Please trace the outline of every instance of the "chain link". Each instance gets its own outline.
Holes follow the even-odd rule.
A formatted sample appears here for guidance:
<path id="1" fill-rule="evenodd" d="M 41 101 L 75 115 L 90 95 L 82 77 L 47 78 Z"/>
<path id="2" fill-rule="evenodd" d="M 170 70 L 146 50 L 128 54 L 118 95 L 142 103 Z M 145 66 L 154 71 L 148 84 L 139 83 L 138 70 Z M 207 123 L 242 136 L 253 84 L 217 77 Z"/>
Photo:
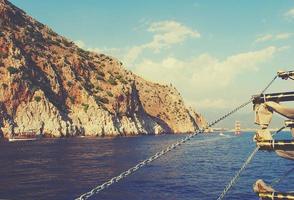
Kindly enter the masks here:
<path id="1" fill-rule="evenodd" d="M 260 93 L 260 94 L 264 94 L 265 91 L 271 86 L 278 76 L 276 75 L 269 83 Z"/>
<path id="2" fill-rule="evenodd" d="M 157 159 L 163 155 L 183 144 L 194 137 L 200 133 L 204 133 L 205 129 L 209 128 L 223 120 L 231 115 L 244 107 L 250 103 L 251 103 L 252 99 L 249 100 L 251 101 L 248 101 L 242 104 L 234 109 L 230 112 L 224 115 L 218 119 L 213 122 L 209 124 L 204 128 L 193 133 L 189 135 L 177 142 L 169 146 L 165 149 L 142 161 L 133 167 L 122 173 L 112 178 L 108 181 L 94 188 L 90 191 L 81 195 L 80 197 L 76 198 L 76 200 L 85 200 L 94 195 L 107 188 L 113 184 L 119 181 L 135 172 L 141 168 Z"/>
<path id="3" fill-rule="evenodd" d="M 217 199 L 218 200 L 222 200 L 228 192 L 236 183 L 241 174 L 250 163 L 252 159 L 258 151 L 259 150 L 259 146 L 257 146 L 252 152 L 242 166 L 232 179 L 230 181 L 227 186 L 226 186 L 221 194 Z M 261 92 L 260 95 L 264 94 L 265 91 L 271 86 L 278 76 L 275 76 L 269 83 Z M 283 130 L 283 127 L 277 131 L 273 134 L 273 136 L 282 130 Z M 244 106 L 250 103 L 253 99 L 253 97 L 252 97 L 249 102 L 245 103 Z M 242 107 L 242 106 L 243 105 L 239 106 Z"/>
<path id="4" fill-rule="evenodd" d="M 142 161 L 133 167 L 122 173 L 112 178 L 108 181 L 102 184 L 97 186 L 90 191 L 83 194 L 79 197 L 75 199 L 78 200 L 85 200 L 105 189 L 135 172 L 141 168 L 169 152 L 170 151 L 183 144 L 194 137 L 200 133 L 203 133 L 206 129 L 211 127 L 223 120 L 249 104 L 252 102 L 253 98 L 249 100 L 242 104 L 223 116 L 209 124 L 204 128 L 193 133 L 187 136 L 183 139 L 169 146 L 165 149 Z M 234 184 L 241 173 L 250 162 L 258 150 L 258 148 L 256 148 L 252 153 L 250 156 L 236 175 L 236 180 L 233 180 L 229 183 Z M 262 94 L 267 90 L 277 77 L 276 75 L 274 78 L 266 87 L 261 93 Z M 228 187 L 224 189 L 228 190 L 224 192 L 223 197 L 227 192 L 227 191 L 233 186 L 228 186 Z"/>
<path id="5" fill-rule="evenodd" d="M 241 174 L 250 163 L 253 158 L 258 151 L 259 150 L 259 146 L 257 146 L 249 156 L 242 166 L 232 179 L 231 179 L 229 183 L 225 188 L 221 194 L 217 199 L 218 200 L 222 200 L 228 192 L 236 183 Z"/>
<path id="6" fill-rule="evenodd" d="M 234 109 L 225 115 L 224 115 L 218 119 L 212 122 L 207 126 L 210 127 L 211 127 L 223 120 L 233 114 L 238 111 L 252 102 L 252 98 L 248 101 L 247 101 Z"/>
<path id="7" fill-rule="evenodd" d="M 218 200 L 222 200 L 231 188 L 235 185 L 241 174 L 250 163 L 251 161 L 258 151 L 260 147 L 258 145 L 249 156 L 246 160 L 242 166 L 232 179 L 231 179 L 229 183 L 225 188 L 221 194 L 217 199 Z M 285 127 L 286 126 L 283 126 L 274 133 L 271 135 L 273 136 L 282 131 Z"/>
<path id="8" fill-rule="evenodd" d="M 190 135 L 189 135 L 177 142 L 169 146 L 165 149 L 144 160 L 139 163 L 133 167 L 115 177 L 114 177 L 108 181 L 96 187 L 90 191 L 80 196 L 77 200 L 83 200 L 87 199 L 95 194 L 96 194 L 105 189 L 124 178 L 135 172 L 149 163 L 157 159 L 163 155 L 179 146 L 192 138 L 198 134 L 204 132 L 204 129 L 202 129 Z"/>

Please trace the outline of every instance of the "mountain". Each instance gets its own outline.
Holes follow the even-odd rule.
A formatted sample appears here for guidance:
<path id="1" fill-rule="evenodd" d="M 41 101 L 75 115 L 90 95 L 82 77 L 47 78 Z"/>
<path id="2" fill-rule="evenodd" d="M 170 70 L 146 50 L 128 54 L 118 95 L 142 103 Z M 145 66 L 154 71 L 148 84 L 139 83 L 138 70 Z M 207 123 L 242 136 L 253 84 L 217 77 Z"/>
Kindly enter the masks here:
<path id="1" fill-rule="evenodd" d="M 207 124 L 201 115 L 186 107 L 180 94 L 174 87 L 150 82 L 143 79 L 124 68 L 122 62 L 113 57 L 83 50 L 67 39 L 57 34 L 53 30 L 32 18 L 6 0 L 0 0 L 0 129 L 3 136 L 7 137 L 12 133 L 21 135 L 34 134 L 39 131 L 43 132 L 47 137 L 56 137 L 80 135 L 96 136 L 115 135 L 150 134 L 171 133 L 181 133 L 192 132 Z"/>

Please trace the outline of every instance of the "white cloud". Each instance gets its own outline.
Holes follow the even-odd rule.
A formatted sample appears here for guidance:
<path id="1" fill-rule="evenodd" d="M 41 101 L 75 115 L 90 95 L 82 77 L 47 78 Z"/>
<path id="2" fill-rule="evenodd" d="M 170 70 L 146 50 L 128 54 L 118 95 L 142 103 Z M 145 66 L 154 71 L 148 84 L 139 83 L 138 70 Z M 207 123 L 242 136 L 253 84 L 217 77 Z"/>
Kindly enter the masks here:
<path id="1" fill-rule="evenodd" d="M 185 83 L 192 81 L 194 85 L 198 84 L 202 87 L 210 87 L 211 85 L 215 85 L 218 87 L 227 86 L 235 77 L 237 75 L 246 71 L 258 70 L 258 64 L 267 61 L 277 51 L 277 47 L 269 47 L 261 50 L 238 54 L 230 56 L 223 60 L 218 60 L 218 59 L 207 54 L 203 54 L 197 57 L 187 60 L 181 60 L 173 57 L 169 57 L 165 58 L 159 62 L 156 62 L 145 58 L 142 62 L 137 64 L 135 71 L 136 72 L 151 80 L 156 81 L 161 81 L 167 84 L 171 80 L 182 82 L 183 80 Z"/>
<path id="2" fill-rule="evenodd" d="M 95 47 L 95 48 L 88 47 L 90 48 L 85 48 L 86 50 L 98 53 L 102 53 L 103 50 L 99 48 Z"/>
<path id="3" fill-rule="evenodd" d="M 284 40 L 288 39 L 292 36 L 294 35 L 291 33 L 279 33 L 281 34 L 277 34 L 275 38 L 277 39 L 275 40 Z"/>
<path id="4" fill-rule="evenodd" d="M 154 51 L 152 52 L 159 52 L 163 49 L 169 48 L 174 45 L 183 43 L 185 41 L 192 38 L 199 38 L 201 33 L 188 27 L 176 21 L 169 20 L 167 21 L 163 21 L 148 23 L 147 31 L 153 34 L 152 38 L 149 42 L 139 45 L 128 48 L 130 49 L 108 48 L 101 48 L 91 47 L 87 45 L 81 40 L 75 41 L 75 44 L 81 48 L 99 53 L 105 53 L 111 54 L 120 58 L 129 66 L 133 64 L 143 52 L 143 51 L 149 49 Z M 146 27 L 146 24 L 145 19 L 142 20 Z"/>
<path id="5" fill-rule="evenodd" d="M 108 47 L 100 48 L 96 48 L 98 47 L 93 48 L 89 47 L 90 48 L 86 48 L 86 50 L 98 53 L 102 53 L 107 54 L 119 56 L 122 52 L 121 52 L 122 50 L 118 48 L 106 48 Z"/>
<path id="6" fill-rule="evenodd" d="M 273 37 L 273 35 L 271 34 L 268 34 L 259 36 L 258 37 L 255 41 L 256 42 L 263 42 L 271 40 Z"/>
<path id="7" fill-rule="evenodd" d="M 277 34 L 267 34 L 258 36 L 256 40 L 254 41 L 257 43 L 259 43 L 269 41 L 285 40 L 286 40 L 292 37 L 293 35 L 293 33 L 281 33 Z"/>
<path id="8" fill-rule="evenodd" d="M 73 42 L 77 45 L 77 46 L 81 48 L 85 48 L 86 46 L 86 44 L 81 40 L 77 40 Z"/>
<path id="9" fill-rule="evenodd" d="M 123 53 L 121 49 L 117 48 L 109 48 L 105 47 L 101 48 L 93 47 L 88 46 L 84 41 L 80 40 L 77 40 L 73 42 L 78 46 L 78 47 L 92 52 L 108 54 L 113 55 L 120 57 L 124 57 L 122 55 Z"/>
<path id="10" fill-rule="evenodd" d="M 130 48 L 126 55 L 125 55 L 123 59 L 126 63 L 131 64 L 136 60 L 143 51 L 146 48 L 143 46 L 135 46 L 131 48 Z"/>
<path id="11" fill-rule="evenodd" d="M 208 54 L 204 54 L 187 60 L 183 60 L 172 57 L 167 57 L 158 62 L 149 59 L 145 59 L 140 63 L 137 64 L 134 72 L 149 80 L 158 82 L 168 84 L 172 81 L 175 85 L 184 95 L 185 99 L 199 99 L 198 95 L 203 96 L 207 95 L 207 92 L 213 93 L 217 90 L 222 90 L 230 86 L 238 76 L 244 73 L 257 71 L 261 65 L 270 59 L 278 50 L 278 48 L 272 46 L 260 50 L 236 54 L 228 57 L 222 60 L 220 60 Z M 209 99 L 213 102 L 210 104 L 223 109 L 226 106 L 223 101 L 212 99 L 214 100 Z M 198 107 L 204 106 L 208 99 L 200 99 Z M 191 93 L 191 87 L 195 91 L 198 93 Z"/>
<path id="12" fill-rule="evenodd" d="M 285 17 L 290 18 L 294 18 L 294 8 L 293 8 L 289 10 L 284 14 Z"/>
<path id="13" fill-rule="evenodd" d="M 291 48 L 291 46 L 290 45 L 286 45 L 286 46 L 279 47 L 278 50 L 280 52 L 285 51 Z"/>
<path id="14" fill-rule="evenodd" d="M 151 42 L 144 45 L 146 48 L 150 48 L 156 50 L 160 50 L 160 49 L 169 47 L 174 44 L 178 44 L 183 42 L 184 41 L 189 38 L 198 38 L 200 37 L 200 33 L 196 31 L 195 31 L 188 27 L 178 22 L 174 21 L 162 21 L 158 22 L 155 22 L 150 25 L 148 29 L 148 31 L 155 34 L 152 41 Z"/>
<path id="15" fill-rule="evenodd" d="M 226 109 L 231 108 L 238 104 L 240 102 L 235 102 L 229 101 L 225 99 L 221 98 L 216 98 L 212 99 L 204 98 L 204 99 L 197 101 L 187 102 L 191 105 L 196 108 L 205 109 L 205 110 L 218 109 Z"/>
<path id="16" fill-rule="evenodd" d="M 187 40 L 188 39 L 193 38 L 197 38 L 201 37 L 199 32 L 188 27 L 176 21 L 170 21 L 172 20 L 168 21 L 164 21 L 154 22 L 150 24 L 147 30 L 149 32 L 154 34 L 151 41 L 131 48 L 130 49 L 124 58 L 124 61 L 129 64 L 132 64 L 140 55 L 145 49 L 150 49 L 155 51 L 156 52 L 161 52 L 159 51 L 166 48 L 170 48 L 173 45 L 180 44 Z"/>
<path id="17" fill-rule="evenodd" d="M 172 83 L 180 91 L 188 104 L 203 111 L 210 110 L 224 110 L 236 106 L 239 100 L 227 96 L 218 91 L 228 92 L 232 85 L 237 84 L 237 77 L 246 73 L 258 71 L 262 64 L 269 60 L 276 53 L 289 49 L 289 46 L 276 47 L 272 46 L 255 51 L 235 54 L 222 59 L 216 57 L 206 53 L 187 59 L 182 59 L 172 56 L 167 56 L 160 60 L 146 59 L 137 59 L 140 54 L 146 49 L 156 48 L 149 44 L 156 44 L 154 43 L 157 34 L 161 33 L 165 34 L 167 30 L 175 25 L 170 25 L 159 27 L 159 25 L 154 24 L 149 26 L 149 31 L 155 34 L 152 40 L 148 43 L 133 47 L 129 49 L 107 48 L 93 48 L 89 47 L 81 40 L 74 42 L 87 50 L 114 55 L 118 57 L 126 59 L 130 62 L 134 63 L 132 70 L 136 73 L 144 78 L 149 80 L 166 84 Z M 179 44 L 189 38 L 198 37 L 196 33 L 189 32 L 190 30 L 183 28 L 182 33 L 172 33 L 180 35 L 176 37 L 169 37 L 157 43 L 159 48 L 168 48 L 170 45 Z M 288 36 L 281 34 L 276 34 L 280 39 Z"/>

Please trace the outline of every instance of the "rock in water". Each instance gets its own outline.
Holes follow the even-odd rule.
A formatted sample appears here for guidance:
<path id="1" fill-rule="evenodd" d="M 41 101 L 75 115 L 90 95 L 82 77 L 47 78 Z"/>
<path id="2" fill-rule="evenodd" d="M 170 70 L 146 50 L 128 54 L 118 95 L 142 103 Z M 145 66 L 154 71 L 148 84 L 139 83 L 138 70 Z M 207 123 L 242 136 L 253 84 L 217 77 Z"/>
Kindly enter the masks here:
<path id="1" fill-rule="evenodd" d="M 80 135 L 98 136 L 173 133 L 193 132 L 206 124 L 204 118 L 193 110 L 187 109 L 179 93 L 175 88 L 146 81 L 140 77 L 125 69 L 120 61 L 113 57 L 83 50 L 67 39 L 59 35 L 46 26 L 37 21 L 6 0 L 0 0 L 0 124 L 0 133 L 7 137 L 12 133 L 21 135 L 29 131 L 36 130 L 36 134 L 40 129 L 47 137 L 56 137 Z"/>

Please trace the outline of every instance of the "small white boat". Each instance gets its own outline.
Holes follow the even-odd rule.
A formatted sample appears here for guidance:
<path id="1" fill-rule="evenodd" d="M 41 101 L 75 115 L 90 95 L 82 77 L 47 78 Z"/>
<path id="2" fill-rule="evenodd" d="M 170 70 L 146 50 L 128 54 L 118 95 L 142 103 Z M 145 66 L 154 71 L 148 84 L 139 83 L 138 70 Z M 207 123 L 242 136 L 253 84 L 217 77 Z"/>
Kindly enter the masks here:
<path id="1" fill-rule="evenodd" d="M 24 141 L 33 141 L 39 139 L 37 138 L 9 138 L 8 141 L 11 142 Z"/>
<path id="2" fill-rule="evenodd" d="M 221 132 L 219 135 L 222 136 L 226 136 Z"/>
<path id="3" fill-rule="evenodd" d="M 41 139 L 43 136 L 43 134 L 34 129 L 31 129 L 26 131 L 21 134 L 19 133 L 15 135 L 13 134 L 11 134 L 8 140 L 9 142 L 28 141 L 32 141 Z"/>

